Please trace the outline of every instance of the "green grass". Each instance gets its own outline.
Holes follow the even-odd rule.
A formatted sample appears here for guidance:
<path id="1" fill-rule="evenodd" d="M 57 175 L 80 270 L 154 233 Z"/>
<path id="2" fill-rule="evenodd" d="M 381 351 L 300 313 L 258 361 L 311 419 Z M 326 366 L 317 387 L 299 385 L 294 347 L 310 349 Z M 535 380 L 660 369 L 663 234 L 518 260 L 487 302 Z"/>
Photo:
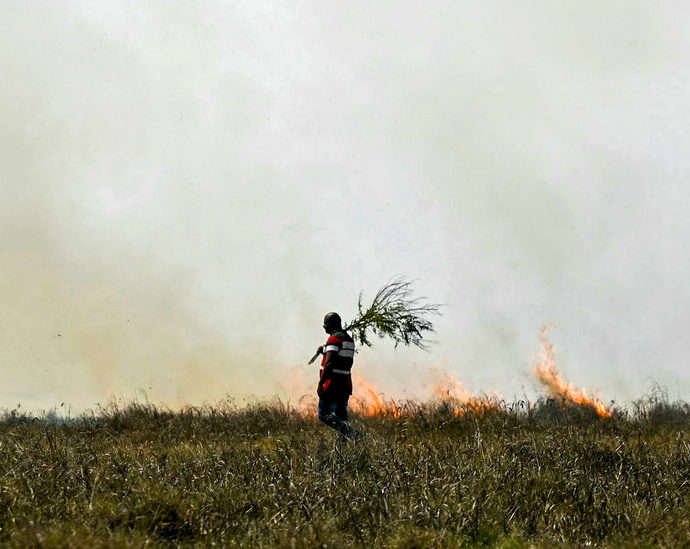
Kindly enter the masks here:
<path id="1" fill-rule="evenodd" d="M 601 420 L 586 409 L 563 408 L 550 401 L 504 405 L 497 411 L 455 416 L 443 405 L 408 404 L 404 418 L 354 418 L 367 437 L 339 448 L 332 430 L 275 402 L 239 409 L 229 403 L 177 413 L 142 404 L 110 408 L 65 421 L 6 413 L 0 424 L 0 543 L 11 546 L 139 547 L 143 545 L 325 547 L 472 547 L 629 546 L 690 547 L 690 407 L 659 398 L 639 402 L 632 411 Z"/>

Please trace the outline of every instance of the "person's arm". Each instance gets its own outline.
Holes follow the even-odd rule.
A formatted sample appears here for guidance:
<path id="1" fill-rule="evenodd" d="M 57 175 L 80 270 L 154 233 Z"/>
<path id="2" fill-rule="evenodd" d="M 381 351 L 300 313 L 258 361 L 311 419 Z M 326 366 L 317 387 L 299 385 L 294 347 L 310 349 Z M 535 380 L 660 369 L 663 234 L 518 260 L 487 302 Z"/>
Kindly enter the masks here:
<path id="1" fill-rule="evenodd" d="M 328 351 L 324 354 L 326 358 L 323 367 L 323 372 L 320 378 L 317 390 L 318 393 L 321 394 L 326 391 L 331 382 L 332 370 L 334 366 L 335 362 L 335 358 L 337 355 L 337 351 Z"/>
<path id="2" fill-rule="evenodd" d="M 314 355 L 312 357 L 308 362 L 309 366 L 310 365 L 322 354 L 323 354 L 323 346 L 319 346 L 316 351 Z"/>

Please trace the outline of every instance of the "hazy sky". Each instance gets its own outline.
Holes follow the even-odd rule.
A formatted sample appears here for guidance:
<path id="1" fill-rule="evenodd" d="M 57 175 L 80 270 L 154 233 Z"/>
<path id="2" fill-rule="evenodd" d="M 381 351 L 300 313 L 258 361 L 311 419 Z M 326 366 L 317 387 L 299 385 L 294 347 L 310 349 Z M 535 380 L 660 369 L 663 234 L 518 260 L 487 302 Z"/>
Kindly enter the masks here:
<path id="1" fill-rule="evenodd" d="M 0 406 L 92 406 L 113 394 L 130 398 L 143 389 L 152 400 L 180 403 L 234 396 L 284 394 L 292 376 L 312 372 L 303 365 L 323 338 L 322 315 L 333 309 L 350 319 L 360 290 L 369 298 L 392 275 L 415 277 L 419 294 L 446 305 L 430 353 L 392 347 L 384 341 L 358 355 L 355 367 L 389 394 L 421 394 L 430 367 L 447 368 L 473 390 L 495 389 L 507 397 L 538 394 L 529 373 L 542 324 L 551 324 L 560 369 L 571 382 L 599 390 L 604 399 L 633 400 L 657 380 L 675 397 L 690 399 L 690 251 L 690 5 L 685 2 L 328 2 L 94 2 L 1 0 L 0 5 L 0 317 Z"/>

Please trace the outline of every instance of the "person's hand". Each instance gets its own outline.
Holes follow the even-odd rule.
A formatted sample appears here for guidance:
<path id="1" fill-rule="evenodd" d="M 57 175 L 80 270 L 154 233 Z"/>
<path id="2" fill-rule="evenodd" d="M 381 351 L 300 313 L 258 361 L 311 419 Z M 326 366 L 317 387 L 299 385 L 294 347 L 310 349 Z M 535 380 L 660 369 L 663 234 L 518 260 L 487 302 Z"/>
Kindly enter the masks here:
<path id="1" fill-rule="evenodd" d="M 308 364 L 312 364 L 317 358 L 319 355 L 323 354 L 323 346 L 319 346 L 316 350 L 316 352 L 309 361 Z"/>
<path id="2" fill-rule="evenodd" d="M 331 382 L 330 378 L 325 380 L 321 379 L 317 387 L 317 394 L 319 397 L 323 397 L 326 393 L 331 383 Z"/>

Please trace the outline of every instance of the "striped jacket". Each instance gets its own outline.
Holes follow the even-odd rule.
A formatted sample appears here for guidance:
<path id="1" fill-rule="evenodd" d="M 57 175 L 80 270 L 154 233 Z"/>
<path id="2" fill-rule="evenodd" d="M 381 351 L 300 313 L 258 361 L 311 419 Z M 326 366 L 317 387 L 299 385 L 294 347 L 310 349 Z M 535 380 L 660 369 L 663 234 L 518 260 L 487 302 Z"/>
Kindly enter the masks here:
<path id="1" fill-rule="evenodd" d="M 320 380 L 324 391 L 335 396 L 335 394 L 352 394 L 352 383 L 350 374 L 353 363 L 355 351 L 355 345 L 351 336 L 344 331 L 337 331 L 330 335 L 326 343 L 323 348 L 324 355 L 321 363 Z M 327 353 L 332 351 L 336 353 L 331 362 L 326 369 Z"/>

